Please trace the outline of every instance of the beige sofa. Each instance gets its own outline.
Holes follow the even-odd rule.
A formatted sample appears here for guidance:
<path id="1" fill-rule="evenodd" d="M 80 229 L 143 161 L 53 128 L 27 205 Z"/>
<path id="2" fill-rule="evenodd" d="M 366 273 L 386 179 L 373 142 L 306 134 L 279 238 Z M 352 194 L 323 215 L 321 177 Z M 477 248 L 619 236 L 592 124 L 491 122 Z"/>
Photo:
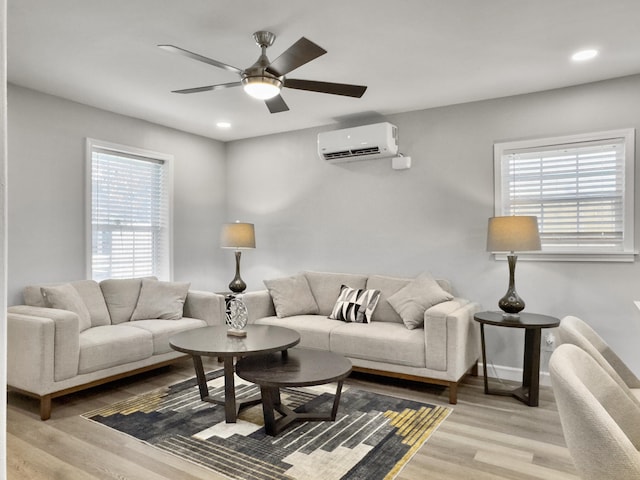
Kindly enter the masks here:
<path id="1" fill-rule="evenodd" d="M 249 323 L 274 325 L 295 329 L 301 336 L 300 347 L 333 351 L 349 358 L 354 366 L 354 370 L 441 385 L 449 386 L 449 402 L 455 404 L 457 400 L 457 386 L 467 372 L 476 372 L 479 355 L 479 329 L 472 315 L 480 309 L 479 304 L 454 296 L 449 282 L 438 279 L 436 287 L 447 293 L 444 297 L 440 291 L 439 302 L 434 305 L 427 298 L 421 305 L 428 307 L 420 311 L 411 297 L 421 297 L 426 289 L 416 279 L 398 278 L 385 276 L 311 272 L 306 272 L 288 278 L 265 282 L 269 290 L 244 293 L 241 297 L 248 309 Z M 369 323 L 347 322 L 328 318 L 334 309 L 343 285 L 356 289 L 379 290 L 380 296 Z M 394 309 L 402 310 L 403 317 Z"/>
<path id="2" fill-rule="evenodd" d="M 40 415 L 43 420 L 50 418 L 52 398 L 166 365 L 185 355 L 170 348 L 168 338 L 175 333 L 204 326 L 224 323 L 224 299 L 214 293 L 189 291 L 189 284 L 159 282 L 153 278 L 136 279 L 106 280 L 100 283 L 87 280 L 52 286 L 29 286 L 24 289 L 25 305 L 9 306 L 7 318 L 7 388 L 38 398 L 40 402 Z"/>

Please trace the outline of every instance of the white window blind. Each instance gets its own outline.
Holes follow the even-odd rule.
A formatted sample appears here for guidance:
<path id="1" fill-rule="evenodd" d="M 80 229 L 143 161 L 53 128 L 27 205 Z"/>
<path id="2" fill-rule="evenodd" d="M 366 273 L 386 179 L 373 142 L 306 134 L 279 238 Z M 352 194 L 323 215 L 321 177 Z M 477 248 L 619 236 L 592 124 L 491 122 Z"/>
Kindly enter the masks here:
<path id="1" fill-rule="evenodd" d="M 153 275 L 163 279 L 170 279 L 170 203 L 168 159 L 135 149 L 126 152 L 126 147 L 111 148 L 91 142 L 91 277 L 98 281 L 108 278 L 124 278 Z"/>
<path id="2" fill-rule="evenodd" d="M 543 252 L 574 253 L 620 253 L 633 251 L 633 129 L 615 132 L 502 144 L 496 144 L 496 215 L 536 215 L 538 219 Z"/>

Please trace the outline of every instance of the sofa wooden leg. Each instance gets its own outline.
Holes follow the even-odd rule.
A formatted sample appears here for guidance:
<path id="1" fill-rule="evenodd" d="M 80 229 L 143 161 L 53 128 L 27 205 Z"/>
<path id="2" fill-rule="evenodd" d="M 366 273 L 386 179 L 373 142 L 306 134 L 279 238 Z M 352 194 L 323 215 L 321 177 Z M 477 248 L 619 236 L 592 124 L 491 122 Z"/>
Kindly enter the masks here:
<path id="1" fill-rule="evenodd" d="M 52 399 L 51 395 L 46 395 L 41 397 L 40 398 L 40 416 L 42 421 L 50 419 L 51 414 L 52 402 L 51 404 Z"/>
<path id="2" fill-rule="evenodd" d="M 451 382 L 449 385 L 449 403 L 452 404 L 457 404 L 457 391 L 458 383 L 456 382 Z"/>
<path id="3" fill-rule="evenodd" d="M 478 362 L 477 360 L 471 368 L 470 373 L 470 374 L 477 377 L 479 372 L 478 367 Z"/>

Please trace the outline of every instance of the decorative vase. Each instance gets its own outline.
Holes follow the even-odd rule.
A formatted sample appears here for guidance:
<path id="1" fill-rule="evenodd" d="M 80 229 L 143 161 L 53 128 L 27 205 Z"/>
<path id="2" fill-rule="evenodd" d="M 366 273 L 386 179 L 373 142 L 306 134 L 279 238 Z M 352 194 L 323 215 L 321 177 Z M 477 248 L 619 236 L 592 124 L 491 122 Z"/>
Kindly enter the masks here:
<path id="1" fill-rule="evenodd" d="M 246 306 L 242 300 L 236 297 L 229 300 L 227 307 L 227 323 L 231 329 L 227 330 L 229 334 L 240 336 L 245 336 L 246 332 L 245 328 L 248 321 L 248 312 Z"/>

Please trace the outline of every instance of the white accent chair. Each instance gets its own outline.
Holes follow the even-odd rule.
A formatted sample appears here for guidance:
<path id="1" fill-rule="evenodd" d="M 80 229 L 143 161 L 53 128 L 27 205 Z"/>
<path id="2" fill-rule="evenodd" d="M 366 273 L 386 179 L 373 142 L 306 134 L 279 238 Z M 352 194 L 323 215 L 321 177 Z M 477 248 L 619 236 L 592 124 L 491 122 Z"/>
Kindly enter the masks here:
<path id="1" fill-rule="evenodd" d="M 622 479 L 640 479 L 640 408 L 632 399 L 625 386 L 621 385 L 608 374 L 591 355 L 573 344 L 563 344 L 556 349 L 550 358 L 549 371 L 566 442 L 577 470 L 583 480 Z"/>
<path id="2" fill-rule="evenodd" d="M 562 319 L 558 332 L 561 343 L 569 343 L 577 346 L 591 355 L 610 376 L 620 384 L 629 388 L 640 407 L 640 380 L 627 366 L 623 361 L 598 334 L 596 331 L 585 322 L 579 318 L 574 316 L 567 316 Z"/>

